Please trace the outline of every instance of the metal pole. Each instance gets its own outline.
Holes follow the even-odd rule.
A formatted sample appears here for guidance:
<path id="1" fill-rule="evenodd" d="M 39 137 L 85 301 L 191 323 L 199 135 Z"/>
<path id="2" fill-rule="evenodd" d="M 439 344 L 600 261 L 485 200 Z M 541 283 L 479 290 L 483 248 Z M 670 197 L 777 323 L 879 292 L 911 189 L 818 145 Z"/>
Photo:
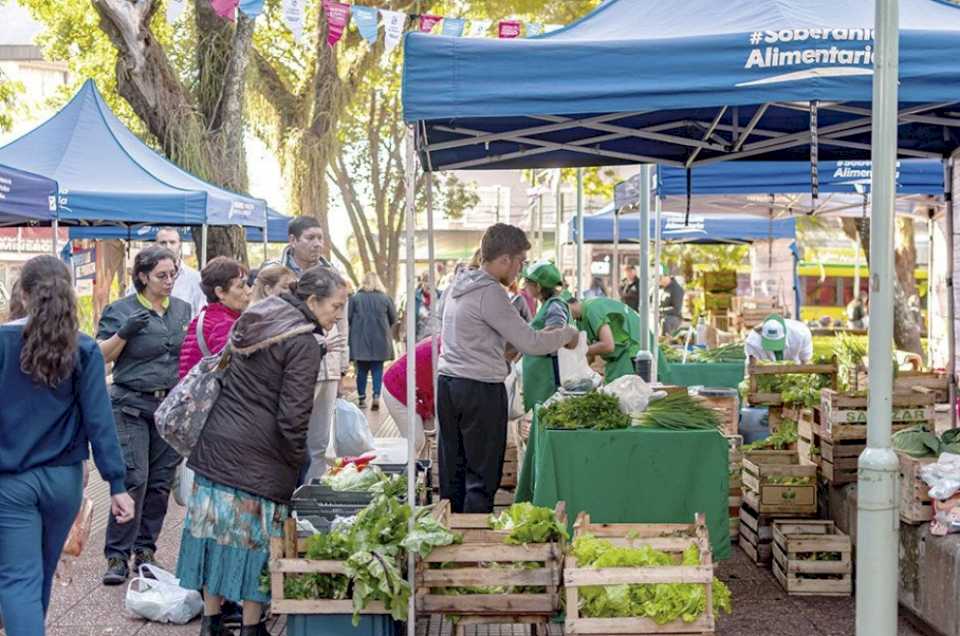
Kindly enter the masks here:
<path id="1" fill-rule="evenodd" d="M 55 258 L 58 256 L 59 246 L 58 236 L 59 228 L 59 221 L 57 217 L 54 217 L 52 221 L 52 229 L 53 233 L 52 240 L 52 254 Z"/>
<path id="2" fill-rule="evenodd" d="M 495 223 L 500 223 L 501 217 L 501 188 L 498 184 L 496 187 L 496 198 L 495 219 Z"/>
<path id="3" fill-rule="evenodd" d="M 662 203 L 659 194 L 659 182 L 657 181 L 654 191 L 655 201 L 655 242 L 654 265 L 654 277 L 657 282 L 654 285 L 654 289 L 659 289 L 659 276 L 661 276 L 662 225 Z M 655 382 L 658 377 L 658 358 L 659 342 L 658 337 L 660 325 L 660 302 L 655 302 L 653 307 L 654 315 L 654 334 L 652 350 L 652 372 L 651 377 Z"/>
<path id="4" fill-rule="evenodd" d="M 415 510 L 416 504 L 416 462 L 415 435 L 412 434 L 416 416 L 415 406 L 416 402 L 416 365 L 415 346 L 416 312 L 413 311 L 415 294 L 415 181 L 416 159 L 413 127 L 408 129 L 406 144 L 406 159 L 405 174 L 406 188 L 405 217 L 406 285 L 407 291 L 406 330 L 407 358 L 406 370 L 407 380 L 407 393 L 406 398 L 407 416 L 410 427 L 407 437 L 407 501 Z M 408 604 L 407 636 L 416 636 L 415 596 L 415 554 L 408 552 L 408 582 L 411 592 Z M 409 522 L 409 531 L 413 532 L 415 515 L 411 515 Z"/>
<path id="5" fill-rule="evenodd" d="M 933 361 L 934 341 L 934 331 L 932 327 L 933 310 L 934 306 L 933 300 L 934 296 L 932 286 L 934 269 L 933 264 L 934 258 L 935 212 L 935 208 L 930 208 L 928 212 L 928 217 L 927 230 L 928 236 L 927 291 L 927 317 L 926 321 L 927 325 L 927 356 L 926 363 L 928 368 L 932 369 L 934 365 Z"/>
<path id="6" fill-rule="evenodd" d="M 620 266 L 619 249 L 619 234 L 620 210 L 615 207 L 613 221 L 613 260 L 611 266 L 611 278 L 613 297 L 619 301 L 621 298 L 619 283 Z"/>
<path id="7" fill-rule="evenodd" d="M 561 228 L 563 217 L 562 173 L 558 169 L 557 176 L 557 184 L 555 214 L 555 257 L 558 268 L 563 272 L 561 233 Z"/>
<path id="8" fill-rule="evenodd" d="M 583 281 L 583 259 L 584 237 L 583 202 L 583 192 L 584 188 L 583 179 L 583 168 L 577 168 L 577 186 L 576 203 L 577 225 L 577 250 L 576 254 L 577 266 L 577 285 L 576 289 L 578 297 L 582 295 Z"/>
<path id="9" fill-rule="evenodd" d="M 206 265 L 207 261 L 208 227 L 208 224 L 203 224 L 201 228 L 201 245 L 200 266 L 201 270 Z"/>
<path id="10" fill-rule="evenodd" d="M 543 259 L 544 253 L 544 203 L 542 190 L 538 195 L 537 212 L 537 247 L 538 259 Z M 538 190 L 540 187 L 538 183 Z"/>
<path id="11" fill-rule="evenodd" d="M 438 365 L 440 324 L 442 319 L 437 313 L 439 302 L 439 293 L 437 287 L 435 263 L 434 217 L 432 188 L 433 180 L 433 174 L 428 153 L 427 162 L 430 170 L 427 181 L 427 222 L 429 270 L 428 277 L 428 283 L 431 289 L 432 299 L 430 307 L 431 365 L 431 369 L 436 370 Z M 438 374 L 434 371 L 432 376 L 434 403 L 434 413 L 436 413 L 436 405 Z M 416 355 L 414 350 L 407 355 Z M 412 425 L 409 434 L 413 435 Z M 411 423 L 415 420 L 407 420 Z"/>
<path id="12" fill-rule="evenodd" d="M 897 635 L 899 524 L 897 505 L 898 458 L 890 447 L 891 437 L 893 368 L 892 363 L 893 321 L 893 266 L 896 177 L 898 100 L 899 30 L 898 0 L 876 0 L 875 52 L 872 110 L 872 207 L 870 249 L 871 283 L 869 345 L 870 368 L 868 402 L 867 447 L 860 456 L 858 466 L 857 553 L 870 557 L 858 559 L 856 565 L 856 635 L 861 636 L 893 636 Z"/>
<path id="13" fill-rule="evenodd" d="M 640 251 L 639 270 L 640 291 L 638 312 L 640 316 L 640 333 L 643 340 L 643 350 L 650 350 L 650 294 L 649 285 L 650 281 L 649 254 L 650 226 L 649 222 L 650 210 L 652 165 L 646 164 L 640 168 L 641 181 L 639 207 L 640 215 Z"/>
<path id="14" fill-rule="evenodd" d="M 268 233 L 269 229 L 269 212 L 265 207 L 265 217 L 263 235 L 263 259 L 265 263 L 268 259 L 268 251 L 269 237 Z"/>
<path id="15" fill-rule="evenodd" d="M 951 428 L 955 428 L 957 424 L 956 399 L 956 331 L 955 327 L 956 311 L 956 299 L 954 295 L 954 283 L 952 267 L 948 267 L 946 280 L 947 292 L 947 304 L 948 376 L 949 380 L 948 389 L 951 418 Z M 954 159 L 951 158 L 944 162 L 946 226 L 946 251 L 948 262 L 952 263 L 955 257 L 954 252 L 955 241 L 954 232 L 955 225 L 953 197 Z"/>

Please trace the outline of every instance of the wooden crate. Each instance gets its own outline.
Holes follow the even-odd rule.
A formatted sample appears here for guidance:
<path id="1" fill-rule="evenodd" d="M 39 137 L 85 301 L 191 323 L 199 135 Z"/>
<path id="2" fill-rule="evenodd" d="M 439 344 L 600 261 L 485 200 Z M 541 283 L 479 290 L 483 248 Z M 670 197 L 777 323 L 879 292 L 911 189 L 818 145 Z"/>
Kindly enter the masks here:
<path id="1" fill-rule="evenodd" d="M 933 391 L 935 403 L 940 404 L 948 402 L 949 398 L 949 375 L 943 372 L 925 371 L 897 371 L 894 380 L 894 392 L 905 392 L 910 391 L 917 387 L 921 387 Z"/>
<path id="2" fill-rule="evenodd" d="M 807 596 L 849 596 L 852 592 L 852 550 L 850 537 L 836 529 L 832 521 L 814 520 L 801 520 L 781 521 L 773 522 L 773 573 L 788 594 Z M 821 557 L 829 555 L 832 560 L 821 559 L 815 560 L 808 558 L 812 553 Z"/>
<path id="3" fill-rule="evenodd" d="M 724 313 L 714 312 L 710 314 L 709 325 L 721 332 L 730 332 L 734 330 L 734 318 L 730 314 Z"/>
<path id="4" fill-rule="evenodd" d="M 826 481 L 834 485 L 840 485 L 857 482 L 858 460 L 865 447 L 865 443 L 861 443 L 851 440 L 843 440 L 835 442 L 823 439 L 821 443 L 821 461 L 820 465 L 821 473 Z"/>
<path id="5" fill-rule="evenodd" d="M 726 436 L 738 435 L 739 426 L 739 399 L 735 396 L 706 396 L 700 395 L 696 397 L 707 407 L 715 411 L 720 419 L 722 425 L 721 432 Z"/>
<path id="6" fill-rule="evenodd" d="M 700 552 L 700 563 L 696 566 L 668 566 L 629 568 L 578 568 L 575 558 L 568 556 L 564 568 L 564 583 L 566 591 L 566 617 L 564 632 L 567 636 L 586 634 L 596 635 L 687 634 L 713 634 L 715 626 L 712 590 L 714 568 L 705 517 L 701 514 L 696 515 L 694 524 L 591 524 L 589 515 L 581 512 L 575 526 L 575 536 L 589 534 L 619 545 L 648 546 L 678 556 L 694 544 Z M 661 626 L 646 617 L 614 618 L 582 618 L 579 613 L 579 588 L 586 586 L 599 586 L 661 583 L 682 583 L 704 585 L 706 600 L 704 613 L 690 624 L 679 620 Z"/>
<path id="7" fill-rule="evenodd" d="M 821 439 L 819 429 L 819 425 L 815 419 L 814 409 L 802 409 L 797 420 L 798 428 L 798 437 L 797 448 L 799 459 L 801 464 L 808 465 L 820 466 L 821 462 Z"/>
<path id="8" fill-rule="evenodd" d="M 744 502 L 740 507 L 739 525 L 739 546 L 750 559 L 758 566 L 769 565 L 772 559 L 772 525 L 773 519 L 768 515 L 761 515 Z"/>
<path id="9" fill-rule="evenodd" d="M 450 529 L 463 535 L 462 544 L 436 548 L 429 556 L 418 563 L 416 574 L 416 611 L 428 614 L 454 615 L 468 620 L 458 626 L 472 623 L 512 624 L 516 623 L 545 625 L 560 606 L 563 560 L 565 541 L 517 546 L 504 544 L 508 531 L 488 530 L 488 514 L 455 514 L 450 511 L 449 501 L 443 500 L 432 513 Z M 471 586 L 542 587 L 543 592 L 491 594 L 446 595 L 442 593 L 446 588 Z M 565 526 L 567 522 L 564 503 L 560 502 L 555 509 L 557 520 Z M 496 566 L 535 562 L 537 567 L 518 569 Z"/>
<path id="10" fill-rule="evenodd" d="M 910 524 L 917 524 L 929 522 L 933 517 L 933 503 L 928 495 L 929 487 L 920 477 L 920 469 L 924 466 L 936 462 L 938 458 L 914 458 L 898 451 L 900 493 L 899 512 L 901 521 Z"/>
<path id="11" fill-rule="evenodd" d="M 500 485 L 501 489 L 513 490 L 516 486 L 519 474 L 520 460 L 518 447 L 511 435 L 508 435 L 506 448 L 504 457 L 503 472 Z M 433 491 L 439 492 L 439 465 L 437 444 L 438 438 L 427 439 L 427 445 L 429 449 L 429 457 L 431 461 Z"/>
<path id="12" fill-rule="evenodd" d="M 797 451 L 754 451 L 745 453 L 743 461 L 743 500 L 759 513 L 783 516 L 796 516 L 815 515 L 817 510 L 817 486 L 816 482 L 817 470 L 815 466 L 800 464 Z M 790 480 L 807 480 L 802 484 L 777 483 Z"/>
<path id="13" fill-rule="evenodd" d="M 739 534 L 740 522 L 739 515 L 736 517 L 731 517 L 729 521 L 729 531 L 731 543 L 735 545 L 739 543 Z"/>
<path id="14" fill-rule="evenodd" d="M 866 395 L 847 395 L 825 388 L 821 393 L 821 434 L 824 441 L 834 442 L 852 440 L 865 443 L 867 426 L 867 409 L 868 399 Z M 894 432 L 918 424 L 928 424 L 933 431 L 935 395 L 931 392 L 914 391 L 907 393 L 894 393 L 892 397 L 892 419 Z"/>
<path id="15" fill-rule="evenodd" d="M 707 293 L 726 292 L 732 292 L 736 290 L 738 285 L 737 280 L 737 272 L 732 270 L 723 270 L 719 271 L 706 271 L 702 272 L 703 288 Z"/>
<path id="16" fill-rule="evenodd" d="M 747 402 L 751 405 L 778 407 L 784 405 L 780 393 L 771 393 L 759 392 L 757 378 L 763 375 L 802 374 L 827 374 L 832 376 L 832 386 L 835 391 L 837 387 L 837 364 L 835 358 L 830 364 L 758 364 L 753 359 L 748 366 L 747 371 L 749 383 Z"/>
<path id="17" fill-rule="evenodd" d="M 707 292 L 704 297 L 704 307 L 708 312 L 717 311 L 726 311 L 731 309 L 732 305 L 732 296 L 730 293 L 718 292 Z"/>
<path id="18" fill-rule="evenodd" d="M 296 519 L 287 519 L 284 524 L 284 536 L 271 538 L 269 568 L 271 584 L 271 612 L 275 614 L 312 614 L 319 615 L 342 614 L 348 615 L 354 612 L 352 599 L 336 600 L 318 599 L 302 600 L 285 598 L 284 584 L 288 577 L 304 574 L 320 574 L 345 575 L 344 561 L 317 560 L 303 558 L 304 551 L 298 541 L 296 523 Z M 370 603 L 366 609 L 361 610 L 360 614 L 390 614 L 382 602 L 376 601 Z"/>

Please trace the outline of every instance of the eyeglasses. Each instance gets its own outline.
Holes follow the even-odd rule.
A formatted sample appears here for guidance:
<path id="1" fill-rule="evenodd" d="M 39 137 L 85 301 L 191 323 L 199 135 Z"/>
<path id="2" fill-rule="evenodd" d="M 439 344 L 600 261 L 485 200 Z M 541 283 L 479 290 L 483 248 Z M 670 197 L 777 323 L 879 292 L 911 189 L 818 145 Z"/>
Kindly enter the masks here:
<path id="1" fill-rule="evenodd" d="M 179 270 L 176 270 L 172 272 L 164 272 L 157 274 L 151 274 L 155 279 L 165 282 L 170 281 L 174 281 L 178 278 Z"/>

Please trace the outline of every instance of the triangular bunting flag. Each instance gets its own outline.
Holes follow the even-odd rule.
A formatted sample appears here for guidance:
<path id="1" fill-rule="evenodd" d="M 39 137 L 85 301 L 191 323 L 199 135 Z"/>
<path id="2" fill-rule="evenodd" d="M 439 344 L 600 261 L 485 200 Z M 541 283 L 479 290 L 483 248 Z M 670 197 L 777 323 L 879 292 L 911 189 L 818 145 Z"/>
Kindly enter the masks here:
<path id="1" fill-rule="evenodd" d="M 240 11 L 248 17 L 254 18 L 262 14 L 264 9 L 264 0 L 240 0 L 239 7 Z"/>
<path id="2" fill-rule="evenodd" d="M 238 0 L 211 0 L 211 5 L 218 16 L 228 20 L 235 21 L 236 17 L 236 9 L 238 5 Z"/>
<path id="3" fill-rule="evenodd" d="M 484 37 L 492 24 L 492 20 L 473 20 L 470 22 L 469 37 Z"/>
<path id="4" fill-rule="evenodd" d="M 526 23 L 526 37 L 534 37 L 543 34 L 544 30 L 543 24 L 537 23 Z"/>
<path id="5" fill-rule="evenodd" d="M 304 0 L 282 0 L 282 17 L 283 21 L 291 31 L 294 37 L 295 41 L 299 42 L 302 38 L 304 27 Z"/>
<path id="6" fill-rule="evenodd" d="M 502 39 L 511 39 L 520 37 L 521 28 L 521 24 L 519 21 L 509 20 L 499 21 L 498 30 L 498 37 Z"/>
<path id="7" fill-rule="evenodd" d="M 384 21 L 385 41 L 385 47 L 387 52 L 392 51 L 401 40 L 407 17 L 405 13 L 396 11 L 384 10 L 379 10 Z"/>
<path id="8" fill-rule="evenodd" d="M 457 18 L 444 18 L 442 28 L 442 35 L 456 37 L 461 37 L 463 34 L 466 20 Z"/>
<path id="9" fill-rule="evenodd" d="M 350 16 L 350 5 L 338 2 L 334 0 L 324 0 L 323 5 L 323 9 L 327 19 L 327 43 L 329 47 L 333 47 L 341 38 L 349 22 Z"/>
<path id="10" fill-rule="evenodd" d="M 169 24 L 173 24 L 182 14 L 185 8 L 185 0 L 167 0 L 166 11 L 166 19 Z"/>
<path id="11" fill-rule="evenodd" d="M 378 12 L 376 8 L 360 5 L 352 5 L 352 16 L 358 30 L 364 39 L 372 45 L 376 42 L 378 35 Z"/>
<path id="12" fill-rule="evenodd" d="M 430 33 L 436 24 L 443 20 L 442 16 L 430 15 L 420 15 L 419 20 L 419 31 L 426 33 Z"/>

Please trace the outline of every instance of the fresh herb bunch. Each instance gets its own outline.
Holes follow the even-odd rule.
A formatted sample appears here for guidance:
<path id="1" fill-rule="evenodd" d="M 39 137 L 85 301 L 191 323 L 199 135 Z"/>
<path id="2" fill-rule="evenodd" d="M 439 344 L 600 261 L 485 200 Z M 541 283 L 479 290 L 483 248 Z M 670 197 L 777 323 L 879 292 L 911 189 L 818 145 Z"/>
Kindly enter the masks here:
<path id="1" fill-rule="evenodd" d="M 650 402 L 646 410 L 638 416 L 638 425 L 643 426 L 661 428 L 672 430 L 703 430 L 720 429 L 722 424 L 718 415 L 715 411 L 707 407 L 684 391 L 669 394 L 665 397 Z"/>
<path id="2" fill-rule="evenodd" d="M 647 617 L 661 625 L 678 620 L 688 623 L 696 621 L 706 610 L 706 592 L 702 584 L 662 583 L 606 586 L 590 586 L 580 588 L 581 604 L 579 610 L 581 615 L 588 618 Z M 578 567 L 590 568 L 637 567 L 656 567 L 680 565 L 699 566 L 700 556 L 696 546 L 689 546 L 679 558 L 646 545 L 636 547 L 620 546 L 588 534 L 577 538 L 572 544 L 571 553 L 576 558 Z M 731 592 L 722 582 L 714 577 L 713 590 L 714 611 L 732 612 Z"/>
<path id="3" fill-rule="evenodd" d="M 776 375 L 757 375 L 757 390 L 762 393 L 780 393 L 784 404 L 798 404 L 810 408 L 818 406 L 820 402 L 820 389 L 830 387 L 832 383 L 832 377 L 827 374 L 788 373 Z"/>
<path id="4" fill-rule="evenodd" d="M 745 353 L 743 343 L 732 343 L 710 349 L 695 349 L 689 352 L 687 359 L 687 363 L 742 362 L 745 358 Z M 669 346 L 662 349 L 666 361 L 675 363 L 683 361 L 683 350 Z"/>
<path id="5" fill-rule="evenodd" d="M 580 396 L 573 396 L 554 402 L 539 411 L 539 420 L 544 427 L 552 429 L 581 429 L 610 430 L 627 428 L 630 424 L 630 417 L 621 410 L 619 397 L 596 391 Z"/>
<path id="6" fill-rule="evenodd" d="M 512 505 L 498 515 L 491 516 L 489 522 L 490 528 L 496 530 L 510 530 L 505 543 L 515 545 L 524 545 L 532 543 L 547 543 L 568 537 L 567 529 L 557 520 L 553 510 L 546 507 L 539 507 L 527 502 L 519 502 Z"/>
<path id="7" fill-rule="evenodd" d="M 779 429 L 768 437 L 743 446 L 743 451 L 770 450 L 784 450 L 788 449 L 798 441 L 798 425 L 796 421 L 790 419 L 784 418 L 781 423 Z"/>

